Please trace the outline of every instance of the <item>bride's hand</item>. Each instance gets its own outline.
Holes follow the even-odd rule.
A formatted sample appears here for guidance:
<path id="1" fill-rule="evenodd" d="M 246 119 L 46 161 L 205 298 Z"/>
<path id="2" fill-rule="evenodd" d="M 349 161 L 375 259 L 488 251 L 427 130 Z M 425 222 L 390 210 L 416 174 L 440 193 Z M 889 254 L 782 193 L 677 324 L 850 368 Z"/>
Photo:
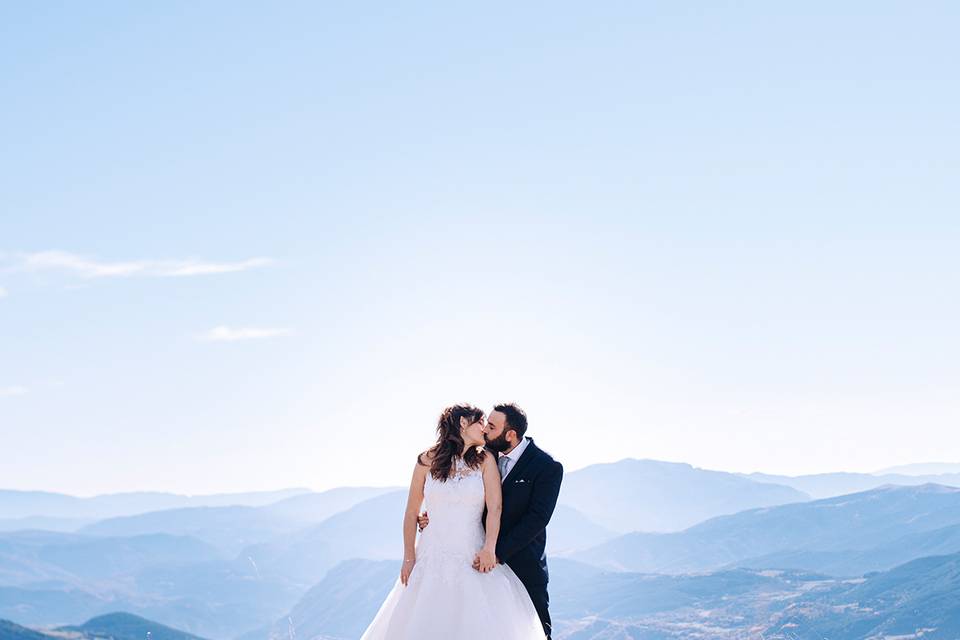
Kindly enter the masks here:
<path id="1" fill-rule="evenodd" d="M 497 563 L 495 552 L 491 549 L 483 548 L 477 555 L 477 563 L 478 565 L 477 570 L 483 573 L 491 572 Z"/>
<path id="2" fill-rule="evenodd" d="M 415 564 L 415 558 L 405 558 L 401 567 L 400 580 L 403 585 L 407 586 L 409 579 Z"/>

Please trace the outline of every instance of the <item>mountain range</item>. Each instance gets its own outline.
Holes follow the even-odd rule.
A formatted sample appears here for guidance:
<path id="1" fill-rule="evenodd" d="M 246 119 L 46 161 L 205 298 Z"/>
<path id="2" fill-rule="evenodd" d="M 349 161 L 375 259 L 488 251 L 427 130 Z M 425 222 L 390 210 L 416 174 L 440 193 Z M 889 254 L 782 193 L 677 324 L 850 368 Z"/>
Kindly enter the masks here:
<path id="1" fill-rule="evenodd" d="M 906 487 L 888 486 L 865 492 L 809 502 L 746 510 L 736 514 L 713 518 L 680 532 L 656 534 L 638 532 L 620 536 L 591 549 L 571 554 L 573 559 L 614 570 L 666 573 L 709 571 L 731 566 L 743 566 L 814 571 L 830 570 L 834 575 L 859 575 L 866 571 L 883 569 L 920 556 L 933 549 L 937 551 L 960 551 L 960 489 L 935 485 Z"/>
<path id="2" fill-rule="evenodd" d="M 828 498 L 872 489 L 887 485 L 912 486 L 927 484 L 936 484 L 947 486 L 960 487 L 960 472 L 933 474 L 888 473 L 878 474 L 848 473 L 843 472 L 793 476 L 786 476 L 757 473 L 741 476 L 755 481 L 772 483 L 790 487 L 809 495 L 812 499 Z M 924 468 L 923 464 L 916 468 Z"/>
<path id="3" fill-rule="evenodd" d="M 824 595 L 807 594 L 800 597 L 776 617 L 774 622 L 765 632 L 764 637 L 773 640 L 821 640 L 825 638 L 868 638 L 946 640 L 960 639 L 960 554 L 920 558 L 885 572 L 871 575 L 862 581 L 853 581 Z"/>
<path id="4" fill-rule="evenodd" d="M 735 474 L 701 469 L 685 464 L 646 460 L 627 459 L 615 463 L 599 464 L 566 474 L 562 484 L 559 503 L 576 509 L 597 524 L 609 530 L 624 533 L 635 531 L 656 532 L 681 530 L 713 516 L 737 512 L 748 508 L 806 501 L 811 497 L 803 492 L 782 484 L 741 477 Z"/>
<path id="5" fill-rule="evenodd" d="M 0 619 L 0 640 L 61 640 L 66 637 L 75 640 L 201 640 L 204 639 L 125 612 L 116 612 L 93 618 L 80 625 L 72 626 L 64 626 L 43 630 L 30 629 L 7 620 Z"/>
<path id="6" fill-rule="evenodd" d="M 187 507 L 243 505 L 248 506 L 261 506 L 275 503 L 285 498 L 310 492 L 303 488 L 290 488 L 271 491 L 190 496 L 160 492 L 135 492 L 107 494 L 90 497 L 78 497 L 59 493 L 39 491 L 0 490 L 0 519 L 15 519 L 33 516 L 67 519 L 100 519 L 167 509 Z"/>
<path id="7" fill-rule="evenodd" d="M 941 640 L 960 638 L 960 553 L 944 557 L 928 557 L 852 580 L 799 571 L 733 569 L 685 575 L 668 575 L 609 571 L 562 558 L 552 563 L 551 606 L 557 640 L 599 640 L 626 639 L 649 640 L 745 640 L 752 637 L 773 640 L 935 639 Z M 245 635 L 238 640 L 284 640 L 291 637 L 331 640 L 357 640 L 396 580 L 400 562 L 353 560 L 340 564 L 274 624 Z"/>
<path id="8" fill-rule="evenodd" d="M 960 488 L 923 482 L 929 470 L 950 470 L 945 466 L 904 468 L 893 474 L 825 474 L 831 478 L 745 475 L 705 470 L 678 463 L 630 459 L 567 472 L 548 536 L 557 638 L 699 638 L 804 637 L 797 629 L 834 629 L 830 638 L 852 638 L 868 622 L 885 634 L 884 620 L 862 613 L 850 598 L 863 598 L 871 610 L 907 620 L 897 603 L 909 601 L 936 612 L 937 629 L 951 629 L 949 599 L 960 595 L 947 574 L 935 574 L 936 566 L 953 567 L 960 549 Z M 196 497 L 210 503 L 186 506 L 163 493 L 157 510 L 155 494 L 122 494 L 70 501 L 45 493 L 34 505 L 54 504 L 52 512 L 30 511 L 34 492 L 0 492 L 0 513 L 10 516 L 1 526 L 19 522 L 38 526 L 0 533 L 0 616 L 30 627 L 21 633 L 93 634 L 97 631 L 59 630 L 70 623 L 123 613 L 201 637 L 252 640 L 297 636 L 297 640 L 356 638 L 396 579 L 406 490 L 360 487 L 317 492 L 301 490 Z M 810 498 L 850 482 L 870 488 L 830 497 Z M 89 517 L 99 509 L 112 512 L 108 517 Z M 920 586 L 925 579 L 935 585 L 927 594 Z M 903 482 L 874 486 L 890 476 Z M 898 634 L 907 627 L 889 623 Z"/>

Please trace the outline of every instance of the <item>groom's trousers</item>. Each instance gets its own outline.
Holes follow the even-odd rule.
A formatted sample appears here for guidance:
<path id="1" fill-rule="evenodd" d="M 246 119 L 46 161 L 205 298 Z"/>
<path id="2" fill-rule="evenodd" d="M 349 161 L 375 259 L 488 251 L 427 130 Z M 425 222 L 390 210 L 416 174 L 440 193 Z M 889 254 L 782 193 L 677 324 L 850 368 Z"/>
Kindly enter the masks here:
<path id="1" fill-rule="evenodd" d="M 549 597 L 546 584 L 524 584 L 530 596 L 543 626 L 544 632 L 548 640 L 551 639 L 552 624 L 548 608 L 549 604 Z"/>

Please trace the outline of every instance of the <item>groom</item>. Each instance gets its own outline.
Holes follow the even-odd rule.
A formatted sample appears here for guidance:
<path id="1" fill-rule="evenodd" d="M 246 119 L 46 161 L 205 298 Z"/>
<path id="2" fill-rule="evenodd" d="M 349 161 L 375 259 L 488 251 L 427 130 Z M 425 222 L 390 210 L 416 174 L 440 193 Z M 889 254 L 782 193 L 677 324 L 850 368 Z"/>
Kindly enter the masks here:
<path id="1" fill-rule="evenodd" d="M 496 552 L 498 562 L 507 564 L 524 584 L 536 609 L 548 640 L 551 636 L 551 621 L 548 609 L 549 599 L 547 590 L 548 572 L 545 553 L 546 529 L 556 505 L 563 475 L 563 467 L 525 435 L 527 428 L 527 416 L 516 404 L 498 404 L 490 414 L 484 429 L 487 449 L 497 456 L 503 490 L 503 508 Z M 426 526 L 428 519 L 425 514 L 420 517 L 421 527 Z M 473 568 L 479 568 L 479 563 L 475 559 Z"/>

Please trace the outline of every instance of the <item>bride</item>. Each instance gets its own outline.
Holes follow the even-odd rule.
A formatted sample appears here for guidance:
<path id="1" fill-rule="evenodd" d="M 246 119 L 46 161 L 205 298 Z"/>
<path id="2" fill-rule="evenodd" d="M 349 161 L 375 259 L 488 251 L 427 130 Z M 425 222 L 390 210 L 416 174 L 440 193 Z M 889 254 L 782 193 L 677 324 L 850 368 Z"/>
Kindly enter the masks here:
<path id="1" fill-rule="evenodd" d="M 360 640 L 488 640 L 491 636 L 503 640 L 543 640 L 545 636 L 535 608 L 524 586 L 509 566 L 498 563 L 495 554 L 502 504 L 500 475 L 493 454 L 484 450 L 483 412 L 471 405 L 455 405 L 445 409 L 438 420 L 436 445 L 419 456 L 413 474 L 403 525 L 404 559 L 399 578 Z M 417 518 L 422 502 L 430 515 L 430 523 L 416 544 Z"/>

